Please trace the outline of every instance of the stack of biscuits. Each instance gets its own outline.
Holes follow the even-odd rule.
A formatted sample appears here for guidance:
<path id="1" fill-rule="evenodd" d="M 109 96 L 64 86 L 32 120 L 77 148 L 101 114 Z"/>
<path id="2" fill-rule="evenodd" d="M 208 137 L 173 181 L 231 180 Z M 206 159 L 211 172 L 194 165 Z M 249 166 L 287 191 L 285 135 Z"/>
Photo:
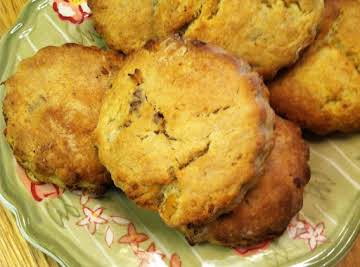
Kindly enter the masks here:
<path id="1" fill-rule="evenodd" d="M 18 161 L 32 179 L 72 189 L 80 189 L 99 194 L 103 193 L 112 183 L 139 206 L 157 212 L 166 224 L 182 232 L 191 244 L 206 242 L 228 246 L 248 246 L 280 236 L 292 218 L 302 207 L 304 189 L 310 178 L 308 147 L 302 137 L 300 127 L 321 135 L 337 132 L 353 132 L 360 129 L 360 69 L 360 33 L 354 26 L 360 19 L 360 1 L 354 0 L 245 0 L 166 0 L 90 0 L 95 27 L 112 49 L 106 51 L 74 44 L 43 48 L 34 56 L 21 62 L 15 74 L 6 82 L 6 96 L 4 102 L 4 113 L 7 125 L 5 135 Z"/>

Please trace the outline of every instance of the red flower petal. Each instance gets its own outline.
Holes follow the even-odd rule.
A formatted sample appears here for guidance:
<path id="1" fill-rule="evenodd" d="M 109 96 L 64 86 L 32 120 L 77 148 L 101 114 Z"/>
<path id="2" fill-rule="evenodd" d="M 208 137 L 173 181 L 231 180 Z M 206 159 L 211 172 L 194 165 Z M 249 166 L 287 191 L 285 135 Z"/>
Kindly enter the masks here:
<path id="1" fill-rule="evenodd" d="M 82 219 L 76 223 L 78 226 L 83 226 L 88 225 L 90 221 L 89 217 L 86 217 Z"/>
<path id="2" fill-rule="evenodd" d="M 319 243 L 322 243 L 326 241 L 328 239 L 326 237 L 321 235 L 322 236 L 319 236 L 316 238 Z"/>
<path id="3" fill-rule="evenodd" d="M 303 239 L 307 240 L 311 238 L 312 236 L 310 233 L 306 232 L 304 233 L 303 233 L 297 236 L 301 239 Z"/>
<path id="4" fill-rule="evenodd" d="M 93 212 L 93 216 L 98 217 L 103 213 L 104 209 L 102 208 L 98 208 Z"/>
<path id="5" fill-rule="evenodd" d="M 133 239 L 133 242 L 138 243 L 144 242 L 144 241 L 148 240 L 148 236 L 145 234 L 139 233 L 141 234 L 136 234 Z"/>
<path id="6" fill-rule="evenodd" d="M 172 255 L 170 261 L 170 267 L 181 267 L 182 263 L 180 257 L 175 253 L 173 254 Z"/>
<path id="7" fill-rule="evenodd" d="M 323 222 L 320 223 L 315 226 L 315 233 L 319 235 L 320 235 L 324 232 L 325 228 L 325 226 Z"/>
<path id="8" fill-rule="evenodd" d="M 94 215 L 91 219 L 94 223 L 99 224 L 105 224 L 109 222 L 104 218 L 100 217 L 95 217 Z"/>
<path id="9" fill-rule="evenodd" d="M 118 241 L 119 243 L 128 244 L 132 244 L 133 242 L 132 238 L 130 237 L 132 236 L 124 235 L 126 236 L 122 236 Z"/>
<path id="10" fill-rule="evenodd" d="M 37 184 L 33 183 L 31 183 L 31 192 L 33 197 L 35 201 L 41 202 L 43 200 L 37 193 L 37 189 L 36 191 Z"/>
<path id="11" fill-rule="evenodd" d="M 92 211 L 91 209 L 87 207 L 83 207 L 83 212 L 87 217 L 91 217 L 93 213 L 93 209 Z"/>
<path id="12" fill-rule="evenodd" d="M 131 235 L 132 235 L 136 234 L 136 230 L 134 225 L 131 223 L 128 225 L 128 234 Z"/>
<path id="13" fill-rule="evenodd" d="M 87 228 L 90 233 L 90 234 L 94 235 L 96 233 L 97 227 L 95 223 L 89 223 L 87 226 Z"/>
<path id="14" fill-rule="evenodd" d="M 75 11 L 76 14 L 73 16 L 63 16 L 60 11 L 59 8 L 59 6 L 57 2 L 60 2 L 61 4 L 61 1 L 54 1 L 53 6 L 53 10 L 57 13 L 59 18 L 65 21 L 69 21 L 74 24 L 80 24 L 84 21 L 85 17 L 84 14 L 87 14 L 82 12 L 81 13 L 80 6 L 77 6 L 78 12 Z M 68 3 L 68 1 L 63 1 L 63 3 Z"/>
<path id="15" fill-rule="evenodd" d="M 147 252 L 155 252 L 156 251 L 156 247 L 154 243 L 152 242 L 149 247 L 148 246 Z"/>
<path id="16" fill-rule="evenodd" d="M 145 234 L 141 233 L 137 233 L 135 227 L 131 222 L 128 226 L 128 233 L 120 238 L 118 242 L 120 243 L 124 243 L 133 244 L 133 243 L 137 244 L 145 241 L 148 240 L 148 236 Z"/>
<path id="17" fill-rule="evenodd" d="M 317 246 L 317 242 L 315 238 L 310 238 L 308 241 L 308 243 L 310 250 L 314 250 Z"/>
<path id="18" fill-rule="evenodd" d="M 235 248 L 235 251 L 242 256 L 247 256 L 255 254 L 265 250 L 268 248 L 271 242 L 271 240 L 267 240 L 269 241 L 265 241 L 257 245 L 248 247 L 241 247 Z"/>

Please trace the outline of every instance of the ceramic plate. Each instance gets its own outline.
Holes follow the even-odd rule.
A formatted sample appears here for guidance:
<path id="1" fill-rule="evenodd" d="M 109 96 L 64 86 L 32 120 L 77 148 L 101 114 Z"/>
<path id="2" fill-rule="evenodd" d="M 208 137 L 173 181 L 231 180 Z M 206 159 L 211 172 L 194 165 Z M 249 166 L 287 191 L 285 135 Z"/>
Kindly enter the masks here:
<path id="1" fill-rule="evenodd" d="M 123 194 L 115 190 L 108 192 L 102 199 L 96 199 L 81 192 L 64 191 L 53 185 L 32 183 L 17 165 L 3 135 L 0 133 L 0 199 L 16 216 L 18 225 L 25 238 L 35 246 L 53 257 L 64 266 L 169 266 L 173 267 L 184 266 L 291 266 L 297 264 L 304 266 L 334 265 L 350 248 L 357 236 L 360 228 L 360 135 L 346 136 L 334 136 L 328 139 L 307 139 L 311 144 L 311 157 L 312 179 L 306 188 L 304 206 L 300 213 L 294 218 L 281 238 L 247 249 L 233 249 L 210 245 L 189 246 L 182 235 L 164 225 L 156 214 L 142 210 L 126 199 Z M 105 43 L 92 27 L 90 10 L 84 0 L 32 0 L 23 11 L 16 24 L 0 43 L 0 82 L 6 80 L 14 71 L 18 63 L 25 58 L 33 55 L 38 49 L 50 45 L 59 45 L 72 42 L 106 48 Z M 4 96 L 4 85 L 0 85 L 0 104 Z M 2 133 L 5 126 L 2 114 L 0 120 L 0 132 Z"/>

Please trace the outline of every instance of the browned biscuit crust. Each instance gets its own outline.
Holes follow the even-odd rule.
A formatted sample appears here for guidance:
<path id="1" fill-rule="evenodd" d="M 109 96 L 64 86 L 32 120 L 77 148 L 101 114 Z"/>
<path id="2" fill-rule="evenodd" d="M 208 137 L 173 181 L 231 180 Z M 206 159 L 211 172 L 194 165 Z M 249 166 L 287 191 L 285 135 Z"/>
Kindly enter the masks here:
<path id="1" fill-rule="evenodd" d="M 266 88 L 257 74 L 251 71 L 247 64 L 229 55 L 222 50 L 199 42 L 193 42 L 170 38 L 160 43 L 156 43 L 129 56 L 114 82 L 113 88 L 105 98 L 96 132 L 100 158 L 102 162 L 109 170 L 116 185 L 140 206 L 157 210 L 168 225 L 177 226 L 192 223 L 196 224 L 211 220 L 235 206 L 250 186 L 262 172 L 264 163 L 272 147 L 273 113 L 268 103 Z"/>
<path id="2" fill-rule="evenodd" d="M 190 226 L 182 229 L 185 233 L 188 240 L 193 244 L 206 241 L 227 246 L 248 246 L 280 236 L 286 228 L 292 217 L 302 208 L 303 194 L 304 186 L 308 183 L 310 176 L 310 170 L 307 163 L 309 159 L 309 152 L 308 147 L 302 139 L 300 129 L 293 124 L 278 117 L 276 121 L 275 130 L 275 146 L 267 161 L 265 168 L 265 173 L 259 180 L 258 184 L 247 194 L 242 202 L 229 214 L 224 215 L 220 217 L 215 221 L 205 226 Z"/>
<path id="3" fill-rule="evenodd" d="M 36 55 L 21 62 L 15 74 L 5 82 L 6 96 L 4 100 L 4 113 L 7 124 L 5 134 L 17 160 L 23 166 L 30 177 L 39 181 L 53 183 L 63 187 L 75 189 L 79 188 L 98 193 L 102 192 L 111 181 L 107 172 L 98 159 L 93 137 L 93 131 L 96 127 L 102 99 L 105 92 L 110 86 L 110 80 L 122 62 L 122 57 L 110 52 L 105 52 L 93 47 L 85 47 L 73 44 L 67 44 L 60 47 L 47 47 L 40 50 Z"/>
<path id="4" fill-rule="evenodd" d="M 253 68 L 267 79 L 272 78 L 279 69 L 296 61 L 301 50 L 309 45 L 314 39 L 324 8 L 323 0 L 270 0 L 266 1 L 260 0 L 209 0 L 131 0 L 89 0 L 89 4 L 92 9 L 95 27 L 111 47 L 129 53 L 140 48 L 150 40 L 154 40 L 165 37 L 176 32 L 182 33 L 185 37 L 200 40 L 219 46 L 249 62 Z"/>
<path id="5" fill-rule="evenodd" d="M 360 0 L 327 0 L 326 5 L 326 16 L 322 24 L 321 31 L 316 41 L 297 64 L 291 69 L 286 72 L 270 85 L 271 97 L 271 104 L 278 113 L 297 123 L 302 127 L 321 135 L 337 132 L 352 132 L 360 130 L 360 32 L 357 27 L 360 23 Z"/>

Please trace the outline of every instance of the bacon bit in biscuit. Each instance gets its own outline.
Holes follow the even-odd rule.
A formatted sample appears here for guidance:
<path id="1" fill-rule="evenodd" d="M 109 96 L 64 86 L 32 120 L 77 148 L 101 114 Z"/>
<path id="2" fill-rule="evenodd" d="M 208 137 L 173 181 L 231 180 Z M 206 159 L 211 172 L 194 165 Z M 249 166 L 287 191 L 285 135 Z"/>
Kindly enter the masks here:
<path id="1" fill-rule="evenodd" d="M 130 113 L 137 112 L 138 112 L 139 108 L 141 105 L 143 101 L 143 96 L 141 88 L 137 87 L 134 92 L 133 94 L 133 98 L 131 102 L 130 103 Z"/>
<path id="2" fill-rule="evenodd" d="M 128 74 L 131 79 L 135 82 L 137 86 L 141 85 L 144 82 L 142 74 L 140 69 L 135 69 L 134 73 L 132 74 Z"/>

